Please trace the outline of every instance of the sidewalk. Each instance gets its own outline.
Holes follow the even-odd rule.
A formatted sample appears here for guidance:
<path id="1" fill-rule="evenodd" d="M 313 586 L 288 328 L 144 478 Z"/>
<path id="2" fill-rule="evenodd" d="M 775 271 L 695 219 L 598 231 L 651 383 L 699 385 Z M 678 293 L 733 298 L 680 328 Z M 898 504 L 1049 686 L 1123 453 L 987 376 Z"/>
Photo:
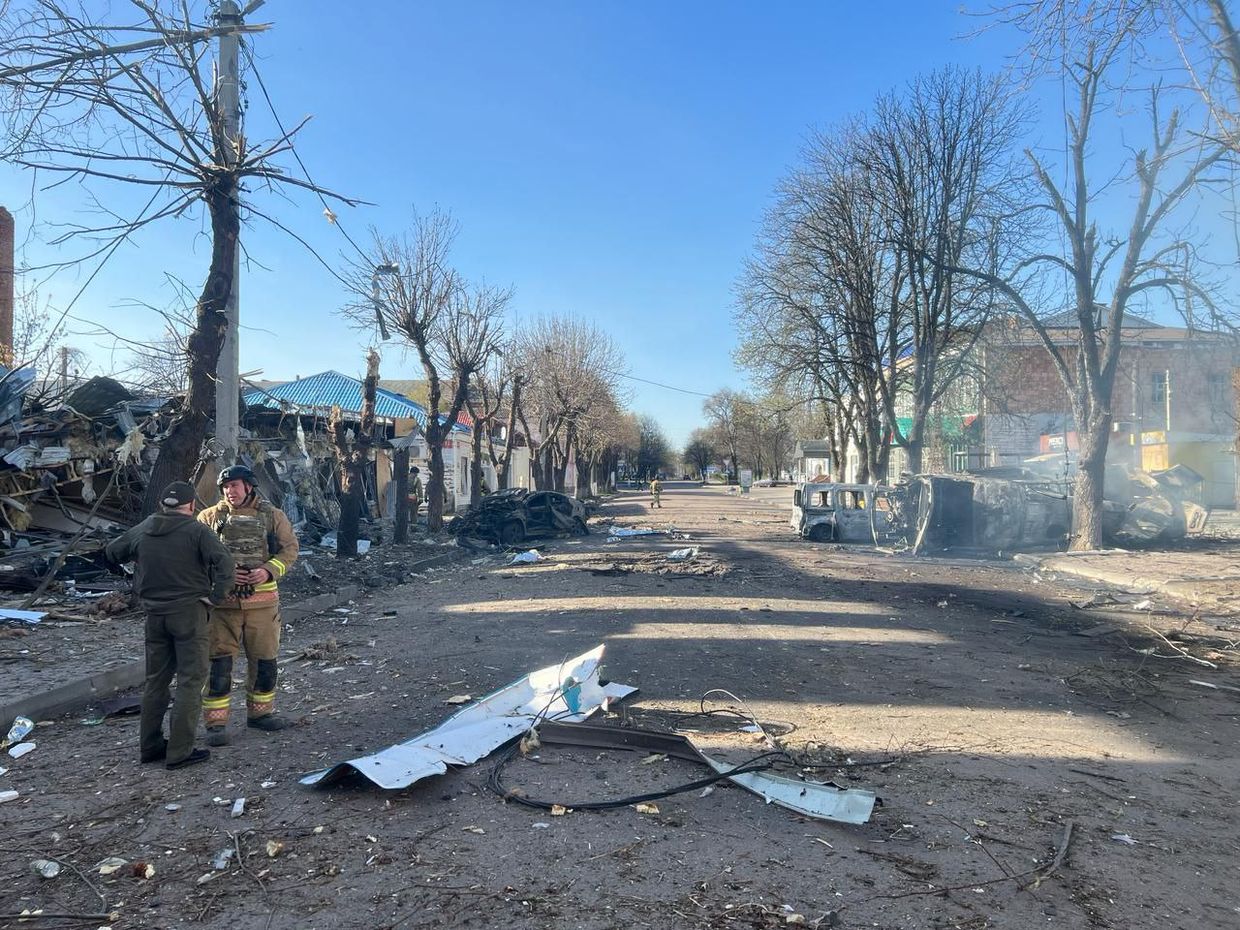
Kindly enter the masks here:
<path id="1" fill-rule="evenodd" d="M 1111 550 L 1043 555 L 1022 554 L 1016 557 L 1017 562 L 1051 573 L 1107 585 L 1134 594 L 1160 594 L 1217 613 L 1230 613 L 1240 610 L 1240 543 L 1233 545 L 1216 544 L 1202 551 L 1141 551 Z"/>

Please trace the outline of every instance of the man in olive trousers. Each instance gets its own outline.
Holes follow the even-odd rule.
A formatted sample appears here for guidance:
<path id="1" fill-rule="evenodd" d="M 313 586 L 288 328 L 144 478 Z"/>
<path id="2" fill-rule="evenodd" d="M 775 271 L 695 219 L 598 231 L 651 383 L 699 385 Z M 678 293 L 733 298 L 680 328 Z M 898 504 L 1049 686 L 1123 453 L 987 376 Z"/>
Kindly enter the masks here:
<path id="1" fill-rule="evenodd" d="M 193 518 L 195 491 L 191 484 L 177 481 L 167 486 L 161 495 L 162 511 L 149 517 L 107 546 L 104 554 L 113 563 L 135 562 L 135 589 L 147 613 L 145 632 L 146 671 L 140 721 L 140 758 L 143 763 L 165 761 L 167 769 L 177 769 L 209 759 L 209 750 L 193 748 L 209 666 L 208 631 L 208 605 L 221 602 L 234 584 L 234 560 L 216 534 Z M 163 720 L 171 699 L 170 685 L 175 674 L 177 685 L 166 739 L 163 733 Z"/>

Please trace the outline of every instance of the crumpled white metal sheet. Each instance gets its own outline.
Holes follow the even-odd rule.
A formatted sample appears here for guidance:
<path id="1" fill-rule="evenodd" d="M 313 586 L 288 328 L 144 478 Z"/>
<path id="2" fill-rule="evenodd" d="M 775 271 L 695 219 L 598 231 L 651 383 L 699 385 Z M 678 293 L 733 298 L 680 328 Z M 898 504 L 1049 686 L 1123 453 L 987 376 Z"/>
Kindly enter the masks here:
<path id="1" fill-rule="evenodd" d="M 303 777 L 300 783 L 311 786 L 327 786 L 356 771 L 380 787 L 392 790 L 404 788 L 426 777 L 445 773 L 449 765 L 467 765 L 477 761 L 507 742 L 524 734 L 542 719 L 572 723 L 584 720 L 608 703 L 632 695 L 637 689 L 615 683 L 599 685 L 599 669 L 605 646 L 601 645 L 581 655 L 530 673 L 457 712 L 435 728 L 373 754 L 352 759 Z"/>
<path id="2" fill-rule="evenodd" d="M 729 780 L 763 798 L 768 804 L 772 803 L 808 817 L 853 824 L 864 824 L 869 820 L 877 799 L 874 792 L 863 789 L 839 789 L 832 786 L 797 780 L 765 772 L 748 772 L 728 776 Z M 705 754 L 698 749 L 699 755 L 718 773 L 729 772 L 733 766 Z"/>

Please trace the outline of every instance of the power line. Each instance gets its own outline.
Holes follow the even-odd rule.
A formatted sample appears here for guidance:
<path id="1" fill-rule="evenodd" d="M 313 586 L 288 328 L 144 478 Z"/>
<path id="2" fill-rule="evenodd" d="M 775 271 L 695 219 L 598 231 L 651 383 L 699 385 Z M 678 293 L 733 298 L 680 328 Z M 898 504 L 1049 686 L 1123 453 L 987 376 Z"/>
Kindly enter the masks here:
<path id="1" fill-rule="evenodd" d="M 620 372 L 612 371 L 613 375 L 633 381 L 639 382 L 690 395 L 709 398 L 712 394 L 686 389 L 651 380 L 645 379 Z"/>
<path id="2" fill-rule="evenodd" d="M 260 90 L 282 137 L 289 140 L 289 149 L 311 187 L 322 203 L 330 224 L 335 226 L 353 248 L 368 265 L 373 260 L 349 235 L 340 222 L 339 217 L 332 211 L 324 195 L 312 178 L 295 145 L 284 126 L 266 88 L 252 51 L 246 44 L 241 43 L 250 65 L 251 71 L 256 79 Z"/>

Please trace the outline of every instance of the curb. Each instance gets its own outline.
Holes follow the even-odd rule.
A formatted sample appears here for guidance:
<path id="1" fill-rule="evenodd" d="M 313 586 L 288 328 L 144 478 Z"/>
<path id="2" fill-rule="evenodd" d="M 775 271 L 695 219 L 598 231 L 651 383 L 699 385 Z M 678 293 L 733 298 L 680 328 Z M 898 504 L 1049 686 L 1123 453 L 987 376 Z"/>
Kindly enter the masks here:
<path id="1" fill-rule="evenodd" d="M 0 722 L 6 725 L 16 716 L 26 716 L 35 720 L 52 718 L 67 713 L 93 701 L 108 697 L 117 692 L 140 686 L 145 678 L 145 659 L 130 662 L 102 672 L 80 678 L 46 691 L 25 695 L 0 706 Z M 287 620 L 299 620 L 305 617 L 346 603 L 358 595 L 359 586 L 351 585 L 334 592 L 299 601 L 281 611 L 281 618 Z"/>
<path id="2" fill-rule="evenodd" d="M 1053 557 L 1044 559 L 1019 555 L 1015 558 L 1019 563 L 1048 572 L 1118 588 L 1135 595 L 1160 594 L 1189 604 L 1201 606 L 1220 606 L 1222 599 L 1202 589 L 1204 585 L 1236 582 L 1240 576 L 1207 577 L 1188 579 L 1173 578 L 1159 579 L 1131 574 L 1121 571 L 1075 564 L 1072 560 Z"/>

